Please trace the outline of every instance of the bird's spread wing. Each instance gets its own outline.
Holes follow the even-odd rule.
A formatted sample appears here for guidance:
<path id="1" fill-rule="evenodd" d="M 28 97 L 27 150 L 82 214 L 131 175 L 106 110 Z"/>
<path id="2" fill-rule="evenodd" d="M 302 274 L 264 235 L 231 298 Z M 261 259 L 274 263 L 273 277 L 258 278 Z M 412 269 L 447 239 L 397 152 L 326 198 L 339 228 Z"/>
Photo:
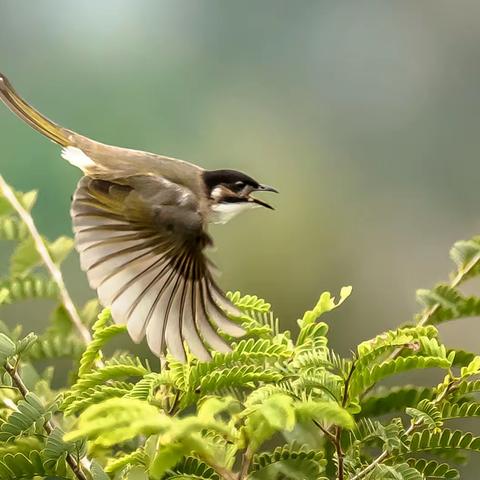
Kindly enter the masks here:
<path id="1" fill-rule="evenodd" d="M 184 340 L 195 356 L 202 360 L 210 359 L 208 347 L 220 351 L 228 351 L 229 346 L 216 331 L 220 330 L 232 336 L 240 336 L 245 333 L 241 327 L 229 320 L 225 312 L 238 314 L 215 283 L 204 250 L 212 241 L 205 231 L 196 198 L 189 190 L 159 177 L 136 176 L 110 181 L 96 179 L 86 176 L 81 179 L 73 196 L 72 215 L 77 249 L 80 254 L 81 266 L 86 272 L 91 286 L 96 289 L 103 305 L 110 306 L 115 322 L 126 323 L 132 340 L 139 342 L 146 335 L 149 347 L 157 356 L 164 355 L 166 348 L 179 360 L 185 360 Z"/>

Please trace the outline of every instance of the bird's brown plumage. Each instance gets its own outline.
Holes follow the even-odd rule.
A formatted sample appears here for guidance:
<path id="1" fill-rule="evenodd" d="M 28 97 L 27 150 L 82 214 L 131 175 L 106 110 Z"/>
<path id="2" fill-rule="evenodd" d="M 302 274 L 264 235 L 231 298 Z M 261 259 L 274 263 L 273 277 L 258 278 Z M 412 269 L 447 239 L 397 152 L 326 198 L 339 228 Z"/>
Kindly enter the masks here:
<path id="1" fill-rule="evenodd" d="M 116 322 L 126 323 L 132 339 L 137 342 L 146 336 L 150 348 L 157 355 L 164 355 L 167 349 L 180 360 L 185 360 L 185 342 L 198 358 L 206 360 L 210 359 L 209 348 L 225 352 L 230 348 L 218 331 L 234 336 L 243 336 L 244 330 L 228 318 L 228 313 L 236 315 L 240 314 L 226 298 L 213 279 L 209 262 L 205 254 L 205 248 L 212 243 L 206 229 L 209 202 L 202 177 L 204 170 L 188 162 L 150 153 L 102 144 L 59 126 L 42 115 L 19 96 L 5 77 L 0 74 L 0 98 L 16 114 L 35 129 L 63 147 L 78 149 L 87 161 L 81 166 L 85 175 L 79 182 L 73 197 L 71 212 L 77 250 L 91 286 L 97 290 L 101 304 L 112 307 L 112 316 Z"/>
<path id="2" fill-rule="evenodd" d="M 58 125 L 40 113 L 30 105 L 18 94 L 5 76 L 0 73 L 0 98 L 10 110 L 35 129 L 56 143 L 64 147 L 74 147 L 79 149 L 92 160 L 92 164 L 83 169 L 84 174 L 95 177 L 110 179 L 122 176 L 126 177 L 139 174 L 159 176 L 189 188 L 192 192 L 198 195 L 203 193 L 204 186 L 200 176 L 204 169 L 186 161 L 143 151 L 109 145 L 98 142 Z M 207 206 L 199 205 L 203 209 Z"/>

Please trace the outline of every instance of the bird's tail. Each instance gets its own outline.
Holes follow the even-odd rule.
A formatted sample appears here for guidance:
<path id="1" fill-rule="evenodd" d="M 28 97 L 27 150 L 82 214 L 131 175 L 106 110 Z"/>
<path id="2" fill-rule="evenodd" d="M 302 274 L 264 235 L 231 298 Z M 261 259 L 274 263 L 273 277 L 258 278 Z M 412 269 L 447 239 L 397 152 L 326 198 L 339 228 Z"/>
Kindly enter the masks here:
<path id="1" fill-rule="evenodd" d="M 73 133 L 59 126 L 41 114 L 24 100 L 17 94 L 8 80 L 4 75 L 0 73 L 0 98 L 10 110 L 35 129 L 56 143 L 64 147 L 71 145 L 69 138 Z"/>

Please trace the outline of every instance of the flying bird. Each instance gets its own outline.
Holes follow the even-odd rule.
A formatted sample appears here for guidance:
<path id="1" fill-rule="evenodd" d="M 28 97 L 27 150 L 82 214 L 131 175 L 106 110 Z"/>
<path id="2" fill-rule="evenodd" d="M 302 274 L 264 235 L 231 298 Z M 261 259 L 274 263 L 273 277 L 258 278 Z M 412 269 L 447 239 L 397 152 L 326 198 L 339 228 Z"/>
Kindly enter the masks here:
<path id="1" fill-rule="evenodd" d="M 233 170 L 207 170 L 185 161 L 147 152 L 103 144 L 55 124 L 37 111 L 18 95 L 6 77 L 0 73 L 0 98 L 10 110 L 35 129 L 62 147 L 61 156 L 84 173 L 73 195 L 71 210 L 76 248 L 80 256 L 81 267 L 86 273 L 90 286 L 97 291 L 100 303 L 111 308 L 113 320 L 126 325 L 130 336 L 138 344 L 145 336 L 152 352 L 161 358 L 168 351 L 179 360 L 186 361 L 185 343 L 200 361 L 209 361 L 212 351 L 228 352 L 230 347 L 218 331 L 236 338 L 245 334 L 243 328 L 228 317 L 240 315 L 213 278 L 212 265 L 204 252 L 213 242 L 207 231 L 208 223 L 224 223 L 242 211 L 258 207 L 273 208 L 251 194 L 258 191 L 277 192 L 275 188 L 261 184 L 246 174 Z"/>

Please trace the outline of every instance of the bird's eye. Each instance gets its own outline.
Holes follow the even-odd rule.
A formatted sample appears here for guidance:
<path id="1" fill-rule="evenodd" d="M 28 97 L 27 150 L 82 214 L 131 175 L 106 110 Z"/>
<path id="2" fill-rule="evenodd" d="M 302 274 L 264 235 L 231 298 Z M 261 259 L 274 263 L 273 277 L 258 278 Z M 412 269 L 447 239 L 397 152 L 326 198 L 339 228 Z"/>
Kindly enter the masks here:
<path id="1" fill-rule="evenodd" d="M 236 181 L 235 184 L 235 186 L 242 187 L 243 185 L 243 181 Z"/>

